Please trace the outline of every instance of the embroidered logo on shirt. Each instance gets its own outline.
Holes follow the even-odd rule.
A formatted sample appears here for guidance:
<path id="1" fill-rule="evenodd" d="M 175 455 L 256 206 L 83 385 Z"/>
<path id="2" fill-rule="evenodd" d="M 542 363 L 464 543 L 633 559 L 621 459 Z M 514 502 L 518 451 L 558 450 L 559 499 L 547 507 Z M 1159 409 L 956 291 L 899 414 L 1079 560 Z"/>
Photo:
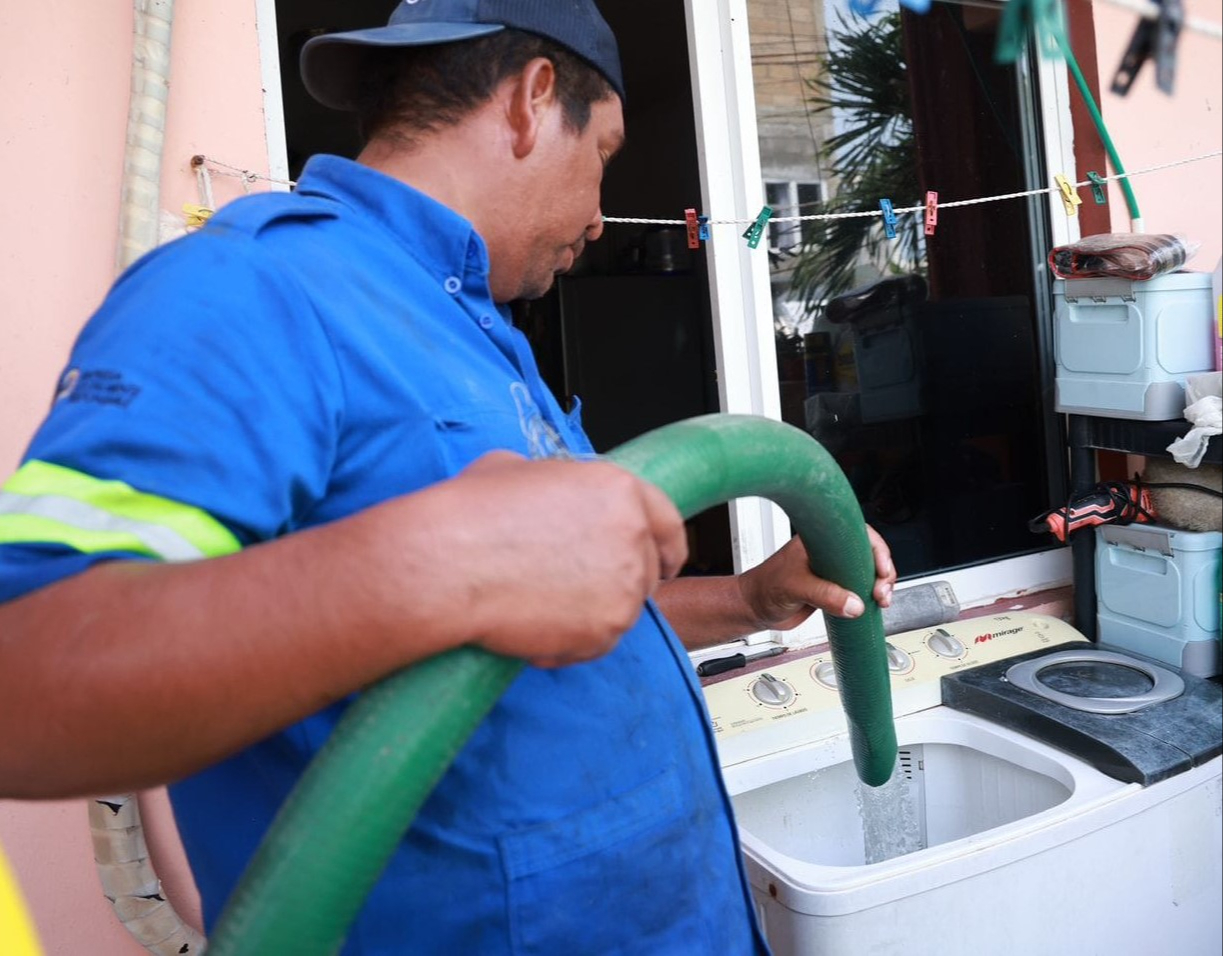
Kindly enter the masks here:
<path id="1" fill-rule="evenodd" d="M 137 397 L 141 390 L 140 386 L 125 382 L 121 372 L 110 370 L 83 370 L 73 367 L 64 372 L 58 384 L 53 404 L 62 402 L 77 403 L 88 403 L 126 407 Z"/>
<path id="2" fill-rule="evenodd" d="M 524 383 L 511 383 L 510 390 L 516 405 L 520 421 L 520 426 L 528 445 L 530 458 L 567 458 L 572 457 L 563 439 L 556 430 L 543 416 Z"/>

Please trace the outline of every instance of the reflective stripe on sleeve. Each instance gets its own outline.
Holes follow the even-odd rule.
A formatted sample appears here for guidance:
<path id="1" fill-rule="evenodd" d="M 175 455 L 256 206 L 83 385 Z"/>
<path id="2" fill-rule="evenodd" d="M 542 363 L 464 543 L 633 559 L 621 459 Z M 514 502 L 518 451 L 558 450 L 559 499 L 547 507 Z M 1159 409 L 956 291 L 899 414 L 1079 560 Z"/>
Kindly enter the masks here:
<path id="1" fill-rule="evenodd" d="M 34 459 L 25 463 L 0 490 L 0 543 L 41 543 L 62 544 L 84 553 L 118 550 L 143 554 L 166 561 L 180 561 L 219 556 L 240 550 L 240 543 L 227 528 L 202 509 L 138 491 L 124 482 L 98 479 L 78 471 Z"/>

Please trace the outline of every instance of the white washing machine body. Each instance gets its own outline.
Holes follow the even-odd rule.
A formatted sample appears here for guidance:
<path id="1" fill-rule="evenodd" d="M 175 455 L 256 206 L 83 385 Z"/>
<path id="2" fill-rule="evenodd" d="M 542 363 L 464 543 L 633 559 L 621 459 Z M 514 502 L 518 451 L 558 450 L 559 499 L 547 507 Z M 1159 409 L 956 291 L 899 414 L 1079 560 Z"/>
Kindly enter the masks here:
<path id="1" fill-rule="evenodd" d="M 900 756 L 896 813 L 907 818 L 918 849 L 868 864 L 858 783 L 845 727 L 826 648 L 792 656 L 705 686 L 759 917 L 776 956 L 873 954 L 1143 956 L 1156 953 L 1215 954 L 1223 951 L 1223 923 L 1217 905 L 1223 891 L 1223 758 L 1216 756 L 1150 783 L 1128 782 L 1044 741 L 978 714 L 960 712 L 940 704 L 940 679 L 1027 654 L 1080 647 L 1083 637 L 1059 619 L 1010 613 L 892 636 L 893 683 Z M 762 681 L 784 683 L 786 694 L 758 694 L 752 691 Z"/>

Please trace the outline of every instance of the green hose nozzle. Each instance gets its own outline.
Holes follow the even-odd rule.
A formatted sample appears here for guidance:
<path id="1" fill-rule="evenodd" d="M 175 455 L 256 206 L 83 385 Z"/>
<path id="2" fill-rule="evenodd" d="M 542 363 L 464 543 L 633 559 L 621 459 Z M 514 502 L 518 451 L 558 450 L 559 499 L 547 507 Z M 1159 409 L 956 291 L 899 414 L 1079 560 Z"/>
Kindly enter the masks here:
<path id="1" fill-rule="evenodd" d="M 224 909 L 208 944 L 208 956 L 265 956 L 278 953 L 325 956 L 339 950 L 351 924 L 422 804 L 468 739 L 524 665 L 520 662 L 465 646 L 423 661 L 372 686 L 351 705 L 281 808 Z M 770 498 L 786 512 L 806 546 L 813 572 L 860 595 L 867 608 L 857 620 L 828 617 L 829 639 L 858 775 L 869 786 L 882 786 L 893 773 L 897 752 L 881 613 L 871 595 L 875 579 L 874 561 L 861 511 L 843 472 L 821 445 L 800 429 L 770 419 L 738 415 L 707 415 L 661 427 L 615 449 L 607 457 L 666 492 L 685 518 L 741 496 Z"/>

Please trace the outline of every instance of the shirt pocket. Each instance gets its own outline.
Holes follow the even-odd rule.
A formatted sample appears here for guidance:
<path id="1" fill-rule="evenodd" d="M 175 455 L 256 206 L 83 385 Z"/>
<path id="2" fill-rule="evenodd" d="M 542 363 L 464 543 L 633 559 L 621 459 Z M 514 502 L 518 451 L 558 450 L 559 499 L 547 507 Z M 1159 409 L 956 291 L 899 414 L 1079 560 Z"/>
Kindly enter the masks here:
<path id="1" fill-rule="evenodd" d="M 452 407 L 441 410 L 434 415 L 434 430 L 440 458 L 447 473 L 452 476 L 461 471 L 484 454 L 494 450 L 507 450 L 529 457 L 529 451 L 520 419 L 512 409 L 490 405 L 485 407 Z"/>
<path id="2" fill-rule="evenodd" d="M 681 902 L 700 887 L 687 887 L 676 895 L 675 880 L 684 878 L 682 865 L 674 872 L 665 862 L 686 859 L 683 847 L 692 838 L 675 772 L 669 769 L 645 783 L 597 805 L 559 819 L 501 836 L 498 845 L 507 881 L 511 945 L 515 956 L 617 956 L 638 956 L 642 953 L 714 953 L 695 910 Z"/>

